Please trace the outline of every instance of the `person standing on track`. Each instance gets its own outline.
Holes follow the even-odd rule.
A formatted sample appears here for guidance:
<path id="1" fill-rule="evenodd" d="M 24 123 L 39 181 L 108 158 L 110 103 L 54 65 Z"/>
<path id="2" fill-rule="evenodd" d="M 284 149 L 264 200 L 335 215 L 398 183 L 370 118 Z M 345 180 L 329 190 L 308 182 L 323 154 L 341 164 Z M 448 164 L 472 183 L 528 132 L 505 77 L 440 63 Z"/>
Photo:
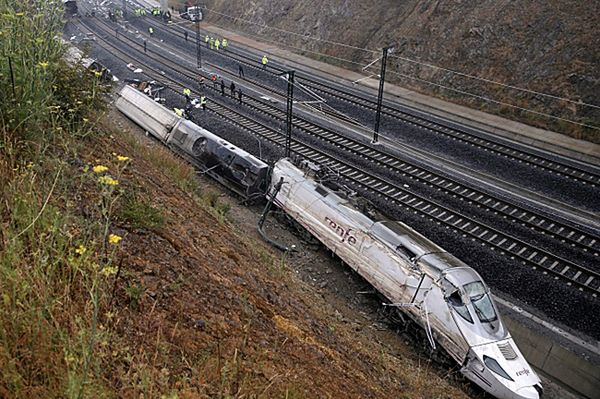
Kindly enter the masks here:
<path id="1" fill-rule="evenodd" d="M 200 99 L 200 106 L 201 106 L 203 111 L 207 110 L 206 109 L 206 107 L 207 101 L 206 96 L 201 96 Z"/>
<path id="2" fill-rule="evenodd" d="M 184 36 L 186 43 L 188 40 L 188 33 L 186 29 L 184 32 Z"/>
<path id="3" fill-rule="evenodd" d="M 211 77 L 212 82 L 213 80 L 213 87 L 216 91 L 217 87 L 217 76 L 218 75 L 214 74 Z"/>
<path id="4" fill-rule="evenodd" d="M 238 99 L 240 106 L 242 103 L 242 98 L 243 94 L 241 89 L 242 88 L 238 89 Z"/>
<path id="5" fill-rule="evenodd" d="M 266 55 L 263 55 L 261 62 L 262 62 L 262 69 L 265 70 L 266 70 L 267 65 L 268 61 L 268 59 Z"/>
<path id="6" fill-rule="evenodd" d="M 188 88 L 184 88 L 183 91 L 183 93 L 186 98 L 186 102 L 190 102 L 191 100 L 190 98 L 191 94 L 191 90 Z"/>
<path id="7" fill-rule="evenodd" d="M 224 96 L 225 94 L 225 84 L 223 78 L 221 81 L 221 95 Z"/>
<path id="8" fill-rule="evenodd" d="M 149 27 L 148 30 L 151 37 L 152 37 L 154 33 L 154 29 L 151 27 Z"/>
<path id="9" fill-rule="evenodd" d="M 211 37 L 210 40 L 210 48 L 211 50 L 215 48 L 214 47 L 215 41 L 213 37 Z"/>
<path id="10" fill-rule="evenodd" d="M 228 40 L 225 38 L 223 38 L 221 43 L 222 45 L 223 50 L 226 51 L 228 46 Z"/>
<path id="11" fill-rule="evenodd" d="M 219 39 L 217 38 L 215 41 L 215 47 L 218 52 L 221 43 Z"/>
<path id="12" fill-rule="evenodd" d="M 234 82 L 232 80 L 230 87 L 230 89 L 231 97 L 234 98 L 236 86 Z"/>
<path id="13" fill-rule="evenodd" d="M 246 77 L 245 76 L 244 71 L 241 63 L 240 65 L 239 63 L 238 68 L 238 74 L 240 78 Z"/>
<path id="14" fill-rule="evenodd" d="M 147 42 L 145 38 L 143 43 L 144 53 L 148 52 L 147 51 Z"/>
<path id="15" fill-rule="evenodd" d="M 210 38 L 207 34 L 205 37 L 205 43 L 207 48 L 209 48 L 209 44 Z"/>

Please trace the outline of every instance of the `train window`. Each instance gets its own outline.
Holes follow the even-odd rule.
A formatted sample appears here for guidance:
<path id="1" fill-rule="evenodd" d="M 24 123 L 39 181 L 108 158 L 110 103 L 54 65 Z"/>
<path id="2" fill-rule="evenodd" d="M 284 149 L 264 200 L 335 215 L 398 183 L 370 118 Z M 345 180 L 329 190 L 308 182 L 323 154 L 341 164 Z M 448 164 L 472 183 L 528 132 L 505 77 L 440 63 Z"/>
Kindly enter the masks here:
<path id="1" fill-rule="evenodd" d="M 416 254 L 412 252 L 412 251 L 400 244 L 396 248 L 396 252 L 397 252 L 402 255 L 408 259 L 413 263 L 416 258 Z"/>
<path id="2" fill-rule="evenodd" d="M 187 134 L 179 130 L 178 130 L 174 132 L 173 137 L 175 141 L 176 139 L 179 143 L 183 144 L 183 143 L 187 136 Z"/>
<path id="3" fill-rule="evenodd" d="M 464 285 L 465 291 L 469 297 L 477 316 L 481 322 L 492 322 L 498 319 L 488 292 L 482 282 L 477 281 Z"/>
<path id="4" fill-rule="evenodd" d="M 473 320 L 465 304 L 462 299 L 458 290 L 456 290 L 447 297 L 448 301 L 460 316 L 468 322 L 473 323 Z"/>
<path id="5" fill-rule="evenodd" d="M 201 137 L 195 141 L 192 147 L 192 151 L 195 156 L 199 156 L 203 154 L 205 152 L 207 143 L 207 139 L 203 137 Z"/>
<path id="6" fill-rule="evenodd" d="M 317 185 L 315 189 L 317 193 L 318 193 L 322 196 L 326 196 L 329 192 L 326 188 L 319 184 L 320 185 Z"/>

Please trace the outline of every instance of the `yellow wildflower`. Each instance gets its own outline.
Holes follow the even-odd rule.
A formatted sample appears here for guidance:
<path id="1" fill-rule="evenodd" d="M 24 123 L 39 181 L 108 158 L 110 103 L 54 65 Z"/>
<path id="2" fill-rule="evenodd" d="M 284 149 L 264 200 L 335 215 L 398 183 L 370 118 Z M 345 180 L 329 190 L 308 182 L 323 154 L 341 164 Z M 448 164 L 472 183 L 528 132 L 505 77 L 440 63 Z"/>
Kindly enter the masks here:
<path id="1" fill-rule="evenodd" d="M 117 273 L 118 269 L 115 267 L 109 266 L 105 266 L 101 271 L 101 272 L 104 276 L 108 277 Z"/>
<path id="2" fill-rule="evenodd" d="M 14 15 L 20 17 L 25 15 L 25 13 L 23 12 L 19 12 Z"/>
<path id="3" fill-rule="evenodd" d="M 77 359 L 71 354 L 65 353 L 64 359 L 67 364 L 70 364 L 76 361 Z"/>
<path id="4" fill-rule="evenodd" d="M 112 245 L 117 245 L 122 239 L 122 237 L 115 234 L 110 234 L 108 238 L 109 243 L 114 244 Z"/>
<path id="5" fill-rule="evenodd" d="M 102 72 L 96 71 L 94 73 L 97 78 L 100 78 L 102 76 Z"/>
<path id="6" fill-rule="evenodd" d="M 84 245 L 79 245 L 75 250 L 76 253 L 80 255 L 82 255 L 86 253 L 87 249 Z"/>
<path id="7" fill-rule="evenodd" d="M 119 183 L 119 181 L 115 179 L 114 179 L 110 176 L 102 176 L 98 178 L 98 180 L 101 184 L 110 185 L 118 185 Z"/>
<path id="8" fill-rule="evenodd" d="M 38 65 L 44 69 L 46 69 L 48 67 L 49 63 L 47 62 L 39 62 Z"/>
<path id="9" fill-rule="evenodd" d="M 117 155 L 117 160 L 120 161 L 125 162 L 123 161 L 128 161 L 129 159 L 129 157 L 120 155 Z"/>
<path id="10" fill-rule="evenodd" d="M 82 119 L 84 123 L 90 122 L 89 121 L 89 119 L 88 118 L 84 118 Z"/>
<path id="11" fill-rule="evenodd" d="M 34 165 L 33 162 L 27 162 L 29 163 L 25 166 L 29 169 L 33 168 Z"/>
<path id="12" fill-rule="evenodd" d="M 92 169 L 94 173 L 102 173 L 107 171 L 108 169 L 108 167 L 102 165 L 98 165 L 94 166 L 93 169 Z"/>

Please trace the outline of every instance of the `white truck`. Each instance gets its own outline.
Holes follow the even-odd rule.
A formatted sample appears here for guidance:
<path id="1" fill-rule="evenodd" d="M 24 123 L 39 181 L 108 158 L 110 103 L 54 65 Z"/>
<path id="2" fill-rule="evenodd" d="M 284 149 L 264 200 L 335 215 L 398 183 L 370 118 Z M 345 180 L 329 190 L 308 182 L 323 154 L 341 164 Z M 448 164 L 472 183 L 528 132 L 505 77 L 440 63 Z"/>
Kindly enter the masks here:
<path id="1" fill-rule="evenodd" d="M 202 20 L 203 16 L 201 9 L 201 7 L 197 6 L 191 6 L 193 7 L 188 7 L 186 11 L 182 16 L 183 17 L 190 20 L 194 22 Z"/>

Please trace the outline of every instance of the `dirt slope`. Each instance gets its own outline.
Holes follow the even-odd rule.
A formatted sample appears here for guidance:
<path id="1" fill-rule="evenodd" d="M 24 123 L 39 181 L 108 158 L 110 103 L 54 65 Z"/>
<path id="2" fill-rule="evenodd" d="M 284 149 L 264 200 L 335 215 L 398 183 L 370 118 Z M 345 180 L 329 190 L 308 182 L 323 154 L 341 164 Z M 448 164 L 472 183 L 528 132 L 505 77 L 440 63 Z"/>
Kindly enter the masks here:
<path id="1" fill-rule="evenodd" d="M 156 166 L 173 164 L 172 156 L 164 149 L 144 138 L 123 132 L 126 138 L 115 136 L 99 145 L 134 157 L 126 183 L 143 189 L 154 207 L 161 209 L 167 223 L 157 231 L 133 228 L 127 223 L 121 223 L 124 246 L 121 254 L 123 274 L 117 282 L 120 311 L 114 318 L 113 327 L 123 339 L 123 346 L 114 350 L 114 380 L 111 385 L 123 387 L 122 396 L 137 397 L 141 391 L 150 397 L 174 390 L 182 397 L 218 397 L 225 395 L 271 398 L 391 398 L 461 398 L 467 396 L 439 376 L 413 354 L 400 338 L 389 331 L 362 330 L 339 315 L 340 311 L 350 317 L 360 318 L 360 314 L 339 300 L 336 309 L 292 271 L 280 255 L 254 238 L 254 221 L 224 220 L 221 201 L 208 194 L 211 182 L 201 182 L 200 191 L 209 196 L 214 206 L 203 208 L 188 192 L 177 186 L 171 175 Z M 141 293 L 133 300 L 128 287 L 141 287 Z M 114 114 L 120 126 L 130 125 L 118 113 Z M 128 361 L 132 355 L 137 359 L 134 369 Z M 145 381 L 153 382 L 144 388 Z"/>
<path id="2" fill-rule="evenodd" d="M 409 88 L 443 97 L 563 132 L 598 140 L 598 130 L 585 129 L 496 103 L 491 103 L 426 83 L 431 82 L 541 112 L 600 126 L 600 110 L 481 82 L 398 58 L 402 57 L 525 88 L 600 106 L 600 3 L 596 1 L 561 0 L 516 2 L 507 0 L 463 1 L 427 1 L 421 0 L 368 2 L 356 0 L 335 1 L 329 0 L 316 1 L 260 0 L 234 2 L 219 0 L 207 0 L 206 21 L 240 31 L 255 33 L 280 45 L 292 46 L 312 57 L 358 70 L 381 55 L 382 46 L 393 45 L 396 49 L 389 62 L 387 78 Z M 370 72 L 378 73 L 379 63 Z M 344 43 L 350 46 L 340 46 L 330 42 Z M 351 62 L 338 61 L 331 55 Z M 296 32 L 297 36 L 283 31 Z"/>

